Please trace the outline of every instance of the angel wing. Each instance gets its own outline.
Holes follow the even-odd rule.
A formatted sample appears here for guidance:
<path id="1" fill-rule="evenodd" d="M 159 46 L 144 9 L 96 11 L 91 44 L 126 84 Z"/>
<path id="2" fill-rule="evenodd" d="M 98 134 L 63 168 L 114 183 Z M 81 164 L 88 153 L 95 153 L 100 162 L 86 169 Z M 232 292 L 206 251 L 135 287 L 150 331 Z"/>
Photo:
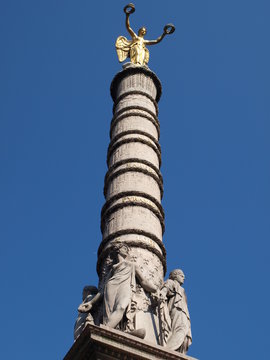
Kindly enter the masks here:
<path id="1" fill-rule="evenodd" d="M 132 40 L 128 40 L 127 38 L 123 36 L 119 36 L 117 39 L 115 44 L 119 62 L 122 62 L 129 56 L 130 46 L 132 44 Z"/>

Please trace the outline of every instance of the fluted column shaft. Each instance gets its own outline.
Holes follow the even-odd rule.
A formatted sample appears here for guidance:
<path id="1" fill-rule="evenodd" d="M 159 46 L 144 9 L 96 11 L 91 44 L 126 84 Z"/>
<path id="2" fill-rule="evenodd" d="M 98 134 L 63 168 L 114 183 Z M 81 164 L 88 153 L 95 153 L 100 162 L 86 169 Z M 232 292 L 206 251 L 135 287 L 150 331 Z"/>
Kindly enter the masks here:
<path id="1" fill-rule="evenodd" d="M 104 194 L 106 201 L 101 213 L 101 229 L 103 236 L 98 253 L 97 270 L 101 281 L 111 263 L 110 254 L 115 243 L 123 242 L 131 248 L 131 257 L 140 267 L 146 277 L 152 279 L 158 286 L 162 283 L 164 274 L 166 270 L 166 258 L 165 249 L 162 242 L 162 237 L 164 230 L 164 212 L 161 205 L 161 201 L 163 193 L 163 180 L 160 172 L 161 160 L 161 151 L 159 143 L 160 128 L 158 117 L 158 102 L 161 95 L 161 84 L 155 74 L 146 67 L 127 65 L 124 70 L 118 73 L 113 80 L 111 86 L 111 94 L 114 102 L 110 133 L 111 141 L 108 148 L 107 161 L 108 169 L 104 183 Z"/>

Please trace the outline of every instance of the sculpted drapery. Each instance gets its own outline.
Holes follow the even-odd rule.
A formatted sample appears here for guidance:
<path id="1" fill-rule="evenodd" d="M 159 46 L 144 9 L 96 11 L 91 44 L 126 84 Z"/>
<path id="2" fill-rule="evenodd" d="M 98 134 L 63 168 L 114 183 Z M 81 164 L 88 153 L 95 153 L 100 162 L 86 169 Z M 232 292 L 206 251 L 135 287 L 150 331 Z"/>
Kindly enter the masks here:
<path id="1" fill-rule="evenodd" d="M 185 354 L 192 342 L 191 328 L 189 311 L 187 304 L 187 299 L 184 288 L 181 286 L 184 281 L 184 275 L 181 269 L 171 271 L 170 277 L 164 284 L 161 290 L 161 297 L 166 301 L 163 304 L 163 317 L 166 336 L 166 346 L 172 350 L 178 351 Z"/>
<path id="2" fill-rule="evenodd" d="M 135 269 L 135 264 L 128 261 L 124 260 L 112 266 L 112 269 L 104 288 L 104 297 L 103 318 L 103 322 L 105 325 L 108 324 L 113 313 L 120 307 L 123 311 L 127 309 L 131 304 L 133 296 L 136 292 Z"/>

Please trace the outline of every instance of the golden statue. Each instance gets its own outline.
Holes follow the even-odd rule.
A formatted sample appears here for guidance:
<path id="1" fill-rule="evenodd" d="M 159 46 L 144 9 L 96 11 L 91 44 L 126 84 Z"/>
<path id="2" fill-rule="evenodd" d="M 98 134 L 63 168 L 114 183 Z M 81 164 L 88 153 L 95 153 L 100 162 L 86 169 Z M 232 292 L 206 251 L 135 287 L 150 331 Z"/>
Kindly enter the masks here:
<path id="1" fill-rule="evenodd" d="M 149 51 L 146 47 L 146 45 L 153 45 L 159 43 L 166 35 L 171 34 L 176 30 L 173 24 L 169 24 L 165 25 L 162 35 L 155 40 L 145 40 L 144 37 L 147 31 L 145 27 L 140 28 L 137 35 L 130 27 L 129 17 L 135 10 L 135 6 L 131 3 L 124 7 L 124 11 L 126 15 L 126 27 L 128 31 L 132 38 L 132 40 L 128 40 L 125 36 L 121 36 L 118 37 L 115 44 L 119 62 L 123 62 L 128 56 L 132 63 L 138 65 L 146 65 L 149 61 Z"/>

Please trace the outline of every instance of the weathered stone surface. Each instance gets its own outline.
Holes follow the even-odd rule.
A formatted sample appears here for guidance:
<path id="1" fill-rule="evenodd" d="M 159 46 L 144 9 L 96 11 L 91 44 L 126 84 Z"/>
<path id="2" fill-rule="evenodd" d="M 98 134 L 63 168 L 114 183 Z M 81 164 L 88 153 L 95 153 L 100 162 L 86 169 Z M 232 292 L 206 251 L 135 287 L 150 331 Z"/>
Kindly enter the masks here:
<path id="1" fill-rule="evenodd" d="M 107 156 L 108 171 L 105 177 L 104 186 L 104 194 L 106 201 L 101 212 L 101 228 L 103 239 L 99 248 L 97 268 L 100 280 L 99 287 L 104 293 L 112 267 L 115 262 L 113 255 L 116 244 L 125 244 L 129 246 L 129 258 L 142 274 L 146 281 L 151 282 L 157 289 L 161 287 L 166 269 L 166 252 L 162 242 L 162 237 L 165 229 L 164 220 L 164 213 L 161 203 L 163 192 L 163 180 L 160 172 L 161 158 L 161 149 L 158 141 L 160 132 L 157 103 L 161 94 L 161 85 L 155 74 L 148 67 L 140 67 L 126 64 L 123 70 L 112 80 L 111 92 L 114 103 L 110 134 L 111 138 Z M 155 302 L 152 296 L 137 282 L 133 298 L 136 308 L 132 325 L 135 330 L 142 328 L 146 331 L 145 338 L 156 344 L 160 343 L 160 325 Z M 106 306 L 103 300 L 103 312 Z M 125 325 L 122 330 L 126 330 Z"/>
<path id="2" fill-rule="evenodd" d="M 101 225 L 103 240 L 100 247 L 97 269 L 100 276 L 100 285 L 104 283 L 104 277 L 109 267 L 105 264 L 110 263 L 108 258 L 110 250 L 114 243 L 119 241 L 128 243 L 135 263 L 142 257 L 143 267 L 146 278 L 153 281 L 153 270 L 155 274 L 155 284 L 161 284 L 166 268 L 165 250 L 162 244 L 162 237 L 164 230 L 164 212 L 161 205 L 161 200 L 163 193 L 163 180 L 159 169 L 161 164 L 161 152 L 159 142 L 159 132 L 158 109 L 157 103 L 161 95 L 161 85 L 155 74 L 145 66 L 141 67 L 125 64 L 124 69 L 116 75 L 112 82 L 111 93 L 114 103 L 113 110 L 114 114 L 111 124 L 111 141 L 109 146 L 107 159 L 108 171 L 105 178 L 104 191 L 106 202 L 102 210 Z"/>
<path id="3" fill-rule="evenodd" d="M 111 95 L 114 101 L 120 96 L 122 91 L 128 91 L 133 89 L 135 84 L 137 85 L 136 88 L 139 86 L 142 91 L 146 91 L 148 94 L 153 96 L 157 102 L 160 100 L 162 89 L 161 84 L 157 76 L 146 66 L 135 66 L 131 63 L 127 63 L 123 65 L 123 71 L 119 72 L 114 78 L 111 85 Z M 121 81 L 123 82 L 123 86 L 120 88 L 114 85 Z"/>
<path id="4" fill-rule="evenodd" d="M 128 113 L 127 112 L 126 116 L 116 122 L 114 127 L 112 129 L 112 135 L 111 133 L 112 138 L 114 138 L 124 132 L 133 131 L 145 131 L 152 136 L 157 140 L 159 139 L 159 134 L 157 129 L 157 125 L 149 120 L 148 118 L 142 117 L 135 115 L 128 115 Z"/>
<path id="5" fill-rule="evenodd" d="M 117 359 L 124 360 L 195 360 L 195 358 L 178 353 L 178 352 L 167 350 L 163 347 L 156 345 L 154 345 L 144 340 L 142 340 L 131 335 L 103 326 L 87 325 L 82 334 L 73 345 L 63 360 L 113 360 Z"/>

